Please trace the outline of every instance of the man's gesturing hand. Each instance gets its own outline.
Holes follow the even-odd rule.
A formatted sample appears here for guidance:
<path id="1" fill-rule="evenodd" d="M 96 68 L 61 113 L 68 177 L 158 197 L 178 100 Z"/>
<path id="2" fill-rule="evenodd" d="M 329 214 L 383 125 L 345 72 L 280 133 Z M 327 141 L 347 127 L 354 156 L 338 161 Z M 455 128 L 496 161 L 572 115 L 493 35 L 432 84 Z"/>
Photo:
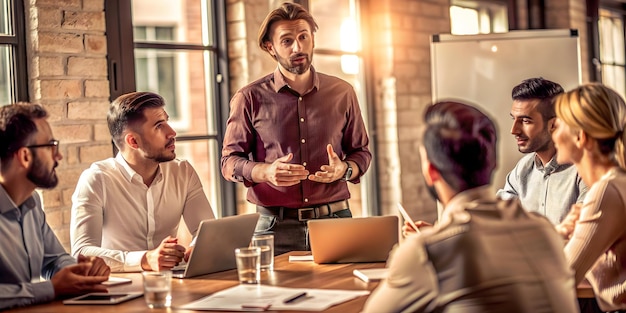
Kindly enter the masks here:
<path id="1" fill-rule="evenodd" d="M 329 162 L 329 164 L 321 166 L 321 171 L 317 171 L 313 176 L 313 174 L 308 176 L 308 179 L 314 181 L 324 183 L 330 183 L 338 180 L 342 178 L 346 172 L 348 166 L 346 162 L 343 162 L 333 150 L 332 145 L 328 144 L 327 147 L 327 151 Z"/>
<path id="2" fill-rule="evenodd" d="M 264 182 L 268 182 L 276 186 L 292 186 L 298 184 L 303 180 L 307 179 L 309 173 L 303 165 L 287 163 L 293 159 L 293 154 L 291 153 L 277 159 L 272 164 L 258 164 L 253 168 L 252 173 L 253 181 L 257 183 Z"/>

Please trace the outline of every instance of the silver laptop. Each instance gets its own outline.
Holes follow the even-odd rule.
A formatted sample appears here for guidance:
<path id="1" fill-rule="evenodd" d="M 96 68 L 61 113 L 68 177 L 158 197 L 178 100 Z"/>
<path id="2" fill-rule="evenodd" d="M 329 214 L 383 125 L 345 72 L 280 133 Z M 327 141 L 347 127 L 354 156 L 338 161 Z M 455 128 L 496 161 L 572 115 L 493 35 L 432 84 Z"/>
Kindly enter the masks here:
<path id="1" fill-rule="evenodd" d="M 242 247 L 248 247 L 256 227 L 260 214 L 258 213 L 240 215 L 225 217 L 219 219 L 203 220 L 200 224 L 197 234 L 195 246 L 184 269 L 178 268 L 173 268 L 173 277 L 180 278 L 187 278 L 236 268 L 235 249 Z"/>
<path id="2" fill-rule="evenodd" d="M 308 221 L 310 245 L 314 261 L 319 264 L 328 263 L 384 262 L 387 260 L 390 251 L 399 241 L 399 224 L 397 216 L 378 216 L 376 217 L 316 219 Z"/>

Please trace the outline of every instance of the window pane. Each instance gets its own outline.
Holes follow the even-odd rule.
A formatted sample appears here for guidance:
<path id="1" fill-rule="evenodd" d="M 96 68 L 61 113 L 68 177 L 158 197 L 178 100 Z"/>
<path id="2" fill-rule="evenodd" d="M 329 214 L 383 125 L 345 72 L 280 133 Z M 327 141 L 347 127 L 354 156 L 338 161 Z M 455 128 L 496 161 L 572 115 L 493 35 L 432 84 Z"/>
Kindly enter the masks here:
<path id="1" fill-rule="evenodd" d="M 203 0 L 199 1 L 190 1 L 180 0 L 176 1 L 168 0 L 135 0 L 132 2 L 133 22 L 135 29 L 135 41 L 162 41 L 195 44 L 203 44 L 203 36 L 207 37 L 205 44 L 211 44 L 209 29 L 208 27 L 203 27 L 203 9 L 205 13 L 205 18 L 211 16 L 208 11 L 210 5 L 210 1 Z M 146 37 L 138 36 L 138 28 L 147 25 L 158 25 L 155 30 L 155 36 L 151 37 Z"/>
<path id="2" fill-rule="evenodd" d="M 11 48 L 10 46 L 0 45 L 0 105 L 9 103 L 13 102 L 12 95 L 12 88 L 11 69 L 13 68 L 13 64 L 11 54 L 10 55 Z"/>
<path id="3" fill-rule="evenodd" d="M 364 100 L 364 87 L 361 82 L 363 81 L 361 74 L 362 70 L 356 72 L 345 72 L 344 69 L 355 69 L 353 68 L 361 69 L 363 68 L 362 59 L 354 55 L 349 55 L 339 56 L 331 55 L 315 54 L 313 59 L 314 66 L 316 70 L 325 74 L 336 76 L 350 83 L 354 88 L 359 98 L 359 103 L 363 108 L 365 104 Z"/>
<path id="4" fill-rule="evenodd" d="M 626 83 L 626 76 L 625 78 L 626 69 L 621 66 L 616 66 L 602 65 L 602 83 L 612 88 L 617 92 L 624 98 L 626 98 L 626 89 L 625 91 Z"/>
<path id="5" fill-rule="evenodd" d="M 214 140 L 199 140 L 195 141 L 176 141 L 176 150 L 177 158 L 188 160 L 192 165 L 198 174 L 203 186 L 204 191 L 207 196 L 212 207 L 213 211 L 216 216 L 221 215 L 220 189 L 221 173 L 219 167 L 220 162 L 218 153 L 217 142 Z"/>
<path id="6" fill-rule="evenodd" d="M 339 50 L 349 52 L 356 52 L 361 50 L 360 41 L 360 33 L 357 26 L 359 22 L 355 0 L 317 0 L 310 2 L 311 12 L 320 28 L 315 35 L 316 48 L 322 49 Z"/>
<path id="7" fill-rule="evenodd" d="M 9 35 L 13 35 L 11 16 L 9 12 L 11 11 L 9 11 L 13 4 L 12 4 L 10 0 L 0 0 L 0 34 Z"/>
<path id="8" fill-rule="evenodd" d="M 205 72 L 210 70 L 210 63 L 204 59 L 205 52 L 199 51 L 161 50 L 155 49 L 135 49 L 136 77 L 137 91 L 149 91 L 157 93 L 163 96 L 166 102 L 166 110 L 170 116 L 170 123 L 180 136 L 216 134 L 217 130 L 213 122 L 213 115 L 209 115 L 209 112 L 216 112 L 215 102 L 207 100 L 212 98 L 212 89 L 208 88 Z"/>

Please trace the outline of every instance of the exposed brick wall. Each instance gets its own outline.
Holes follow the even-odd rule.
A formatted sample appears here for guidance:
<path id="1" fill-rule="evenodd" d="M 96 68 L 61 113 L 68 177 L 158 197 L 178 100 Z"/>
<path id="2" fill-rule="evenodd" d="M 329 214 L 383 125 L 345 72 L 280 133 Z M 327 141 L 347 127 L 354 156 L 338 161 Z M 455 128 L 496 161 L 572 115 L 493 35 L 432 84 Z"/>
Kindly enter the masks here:
<path id="1" fill-rule="evenodd" d="M 430 47 L 430 34 L 450 33 L 449 10 L 449 0 L 401 1 L 387 0 L 370 2 L 370 20 L 372 35 L 370 39 L 373 56 L 375 97 L 374 101 L 376 120 L 378 154 L 375 159 L 379 168 L 379 196 L 384 214 L 396 214 L 395 202 L 401 202 L 413 217 L 432 221 L 436 216 L 436 205 L 427 193 L 422 176 L 418 149 L 421 139 L 419 129 L 423 111 L 431 102 Z"/>
<path id="2" fill-rule="evenodd" d="M 51 115 L 49 119 L 55 136 L 61 141 L 60 150 L 64 157 L 57 169 L 60 183 L 55 189 L 41 191 L 48 221 L 63 244 L 69 252 L 69 232 L 71 197 L 80 173 L 92 162 L 110 156 L 112 152 L 105 118 L 108 106 L 109 86 L 107 75 L 104 0 L 33 0 L 25 2 L 28 34 L 28 53 L 30 76 L 30 101 L 44 105 Z"/>

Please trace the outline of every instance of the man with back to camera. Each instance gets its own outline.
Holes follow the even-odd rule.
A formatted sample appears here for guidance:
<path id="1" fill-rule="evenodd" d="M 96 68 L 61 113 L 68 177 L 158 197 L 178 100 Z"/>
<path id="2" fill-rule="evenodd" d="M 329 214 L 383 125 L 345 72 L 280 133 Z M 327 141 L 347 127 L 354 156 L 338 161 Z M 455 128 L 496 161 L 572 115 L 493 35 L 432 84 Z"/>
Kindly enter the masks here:
<path id="1" fill-rule="evenodd" d="M 556 116 L 553 101 L 554 97 L 564 92 L 563 88 L 558 84 L 542 78 L 531 78 L 523 81 L 512 89 L 512 96 L 513 102 L 510 115 L 513 121 L 511 132 L 516 139 L 519 151 L 525 154 L 506 178 L 505 186 L 497 192 L 498 196 L 504 199 L 509 199 L 515 196 L 519 197 L 522 204 L 527 210 L 538 212 L 545 216 L 555 225 L 559 225 L 565 218 L 572 205 L 582 202 L 588 189 L 572 164 L 558 164 L 556 160 L 556 150 L 550 134 L 556 129 L 554 124 Z"/>
<path id="2" fill-rule="evenodd" d="M 0 107 L 0 238 L 0 310 L 18 306 L 24 306 L 51 301 L 55 298 L 95 291 L 106 291 L 106 287 L 100 284 L 108 279 L 110 270 L 101 258 L 80 256 L 76 260 L 66 252 L 47 222 L 38 193 L 34 192 L 36 188 L 54 188 L 58 182 L 55 169 L 62 157 L 58 147 L 59 141 L 54 139 L 50 126 L 47 122 L 47 113 L 40 105 L 25 103 L 17 103 Z"/>
<path id="3" fill-rule="evenodd" d="M 198 176 L 188 161 L 176 159 L 175 146 L 176 133 L 168 124 L 169 117 L 164 109 L 165 102 L 161 96 L 150 92 L 132 92 L 119 97 L 111 103 L 107 119 L 109 130 L 119 152 L 115 157 L 93 163 L 80 177 L 72 199 L 71 231 L 72 253 L 100 256 L 110 265 L 113 271 L 169 270 L 187 257 L 190 250 L 179 244 L 176 237 L 181 216 L 192 235 L 196 234 L 201 220 L 215 218 Z"/>
<path id="4" fill-rule="evenodd" d="M 506 200 L 497 198 L 489 188 L 496 163 L 496 129 L 494 123 L 475 107 L 455 102 L 441 102 L 428 107 L 424 117 L 425 128 L 420 152 L 422 173 L 428 186 L 434 190 L 434 195 L 444 206 L 441 218 L 434 226 L 408 237 L 390 255 L 388 262 L 388 275 L 367 300 L 363 312 L 460 312 L 467 313 L 500 312 L 578 312 L 573 274 L 565 259 L 562 240 L 546 218 L 535 213 L 525 211 L 517 198 Z"/>
<path id="5" fill-rule="evenodd" d="M 347 82 L 335 77 L 316 72 L 311 64 L 314 45 L 314 33 L 318 27 L 312 16 L 299 4 L 285 3 L 267 16 L 259 31 L 259 46 L 276 60 L 278 64 L 274 72 L 244 87 L 233 96 L 230 103 L 231 110 L 223 143 L 221 167 L 224 178 L 236 182 L 243 182 L 248 189 L 247 200 L 256 205 L 261 216 L 256 232 L 273 232 L 275 237 L 275 255 L 294 250 L 309 250 L 307 220 L 316 218 L 351 217 L 348 201 L 349 195 L 347 180 L 356 184 L 368 168 L 371 160 L 371 154 L 368 148 L 369 141 L 354 89 Z"/>

